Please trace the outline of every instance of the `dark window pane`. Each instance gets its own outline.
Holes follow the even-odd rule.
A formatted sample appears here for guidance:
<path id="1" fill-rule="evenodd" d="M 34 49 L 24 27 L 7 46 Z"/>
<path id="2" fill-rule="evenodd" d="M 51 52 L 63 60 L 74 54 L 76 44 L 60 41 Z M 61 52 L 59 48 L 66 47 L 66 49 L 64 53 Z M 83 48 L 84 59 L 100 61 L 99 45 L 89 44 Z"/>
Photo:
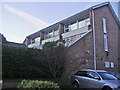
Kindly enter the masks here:
<path id="1" fill-rule="evenodd" d="M 79 71 L 75 73 L 75 75 L 82 76 L 88 77 L 87 76 L 87 71 Z"/>

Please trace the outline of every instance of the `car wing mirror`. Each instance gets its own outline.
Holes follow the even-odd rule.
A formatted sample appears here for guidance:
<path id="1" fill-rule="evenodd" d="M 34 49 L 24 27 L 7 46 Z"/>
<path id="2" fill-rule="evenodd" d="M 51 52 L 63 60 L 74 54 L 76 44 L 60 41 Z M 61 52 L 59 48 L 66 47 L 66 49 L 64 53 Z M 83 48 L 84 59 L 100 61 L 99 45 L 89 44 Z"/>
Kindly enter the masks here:
<path id="1" fill-rule="evenodd" d="M 98 77 L 94 77 L 94 79 L 100 80 L 100 78 Z"/>

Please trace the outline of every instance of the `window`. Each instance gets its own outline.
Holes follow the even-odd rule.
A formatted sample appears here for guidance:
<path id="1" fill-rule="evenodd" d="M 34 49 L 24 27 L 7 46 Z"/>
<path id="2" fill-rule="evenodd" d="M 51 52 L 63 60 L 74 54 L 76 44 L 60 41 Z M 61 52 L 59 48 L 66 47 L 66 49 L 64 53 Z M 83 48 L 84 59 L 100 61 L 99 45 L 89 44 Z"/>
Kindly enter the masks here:
<path id="1" fill-rule="evenodd" d="M 88 73 L 88 77 L 96 79 L 100 78 L 99 77 L 95 72 L 89 71 Z"/>
<path id="2" fill-rule="evenodd" d="M 47 32 L 45 35 L 44 33 L 44 38 L 46 39 L 50 38 L 49 37 Z"/>
<path id="3" fill-rule="evenodd" d="M 108 51 L 107 40 L 107 36 L 108 35 L 104 34 L 104 45 L 105 51 Z"/>
<path id="4" fill-rule="evenodd" d="M 106 24 L 106 20 L 107 19 L 103 18 L 103 26 L 104 38 L 104 47 L 105 51 L 109 52 L 108 51 L 108 48 L 107 37 Z"/>
<path id="5" fill-rule="evenodd" d="M 55 36 L 59 35 L 59 30 L 54 30 L 56 31 L 47 32 L 49 33 L 44 34 L 44 38 L 46 39 L 51 38 Z"/>
<path id="6" fill-rule="evenodd" d="M 75 75 L 82 76 L 88 77 L 87 76 L 87 71 L 79 71 L 75 73 Z"/>
<path id="7" fill-rule="evenodd" d="M 103 26 L 104 34 L 108 33 L 106 31 L 106 21 L 104 17 L 103 19 Z"/>
<path id="8" fill-rule="evenodd" d="M 90 18 L 86 19 L 86 24 L 87 26 L 90 25 Z"/>
<path id="9" fill-rule="evenodd" d="M 38 38 L 35 38 L 35 42 L 40 42 L 40 37 L 36 37 Z"/>
<path id="10" fill-rule="evenodd" d="M 78 29 L 77 28 L 77 23 L 72 23 L 74 24 L 68 25 L 69 32 L 70 31 Z"/>
<path id="11" fill-rule="evenodd" d="M 115 76 L 105 72 L 98 72 L 99 74 L 103 79 L 104 80 L 118 80 Z"/>
<path id="12" fill-rule="evenodd" d="M 114 68 L 114 64 L 115 63 L 111 62 L 111 68 Z"/>
<path id="13" fill-rule="evenodd" d="M 53 37 L 53 32 L 50 32 L 49 34 L 49 38 Z"/>
<path id="14" fill-rule="evenodd" d="M 79 28 L 85 27 L 86 25 L 85 24 L 85 20 L 81 21 L 79 23 Z"/>
<path id="15" fill-rule="evenodd" d="M 70 26 L 64 25 L 64 30 L 65 34 L 67 32 L 69 32 L 69 28 L 68 27 Z"/>
<path id="16" fill-rule="evenodd" d="M 55 30 L 54 32 L 54 36 L 60 35 L 59 34 L 59 30 Z"/>
<path id="17" fill-rule="evenodd" d="M 105 62 L 105 67 L 108 68 L 110 67 L 109 62 Z"/>
<path id="18" fill-rule="evenodd" d="M 77 28 L 77 23 L 75 23 L 71 25 L 71 30 L 76 30 Z"/>
<path id="19" fill-rule="evenodd" d="M 35 43 L 35 39 L 31 39 L 31 44 L 34 43 Z"/>
<path id="20" fill-rule="evenodd" d="M 71 31 L 71 25 L 68 25 L 68 29 L 70 30 L 67 31 Z"/>

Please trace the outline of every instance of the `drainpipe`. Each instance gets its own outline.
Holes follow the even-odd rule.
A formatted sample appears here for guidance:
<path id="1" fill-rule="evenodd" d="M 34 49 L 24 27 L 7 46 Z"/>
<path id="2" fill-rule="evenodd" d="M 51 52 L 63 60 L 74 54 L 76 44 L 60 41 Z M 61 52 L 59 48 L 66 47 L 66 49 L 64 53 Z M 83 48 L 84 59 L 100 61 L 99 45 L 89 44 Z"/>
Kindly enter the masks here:
<path id="1" fill-rule="evenodd" d="M 96 50 L 95 47 L 96 49 L 95 40 L 95 33 L 94 20 L 94 11 L 92 9 L 92 16 L 93 28 L 93 34 L 94 46 L 94 70 L 96 70 Z"/>

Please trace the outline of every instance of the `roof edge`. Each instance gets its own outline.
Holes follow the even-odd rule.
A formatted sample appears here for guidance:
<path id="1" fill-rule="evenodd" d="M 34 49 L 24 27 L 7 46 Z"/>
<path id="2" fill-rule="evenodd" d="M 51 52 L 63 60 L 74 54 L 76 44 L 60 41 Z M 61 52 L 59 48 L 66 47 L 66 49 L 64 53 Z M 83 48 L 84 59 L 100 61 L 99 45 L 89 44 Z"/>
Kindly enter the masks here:
<path id="1" fill-rule="evenodd" d="M 111 3 L 109 2 L 103 2 L 105 3 L 101 3 L 91 7 L 92 10 L 96 9 L 103 6 L 108 5 Z"/>

